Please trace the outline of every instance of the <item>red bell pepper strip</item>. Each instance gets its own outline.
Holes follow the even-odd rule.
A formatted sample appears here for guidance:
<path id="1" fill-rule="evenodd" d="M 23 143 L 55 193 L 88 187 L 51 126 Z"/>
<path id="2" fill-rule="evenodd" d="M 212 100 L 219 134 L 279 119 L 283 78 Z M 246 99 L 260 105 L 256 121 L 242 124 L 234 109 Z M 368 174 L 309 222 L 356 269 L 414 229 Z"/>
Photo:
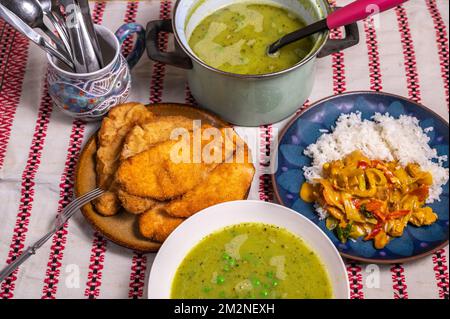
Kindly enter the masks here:
<path id="1" fill-rule="evenodd" d="M 361 206 L 361 204 L 360 200 L 354 198 L 352 199 L 351 200 L 352 204 L 356 207 L 355 208 L 359 210 Z"/>
<path id="2" fill-rule="evenodd" d="M 386 216 L 380 211 L 378 210 L 376 210 L 372 212 L 376 218 L 380 221 L 384 221 L 386 220 Z"/>
<path id="3" fill-rule="evenodd" d="M 366 210 L 367 210 L 373 213 L 374 212 L 381 209 L 383 204 L 381 201 L 375 200 L 370 200 L 365 206 Z"/>
<path id="4" fill-rule="evenodd" d="M 384 225 L 384 222 L 378 222 L 378 223 L 374 228 L 371 233 L 364 238 L 366 241 L 374 238 L 380 233 Z"/>
<path id="5" fill-rule="evenodd" d="M 360 162 L 359 160 L 357 167 L 364 170 L 368 168 L 369 167 L 369 163 L 365 161 L 361 160 Z"/>
<path id="6" fill-rule="evenodd" d="M 418 188 L 414 190 L 409 193 L 410 195 L 417 196 L 419 200 L 420 201 L 422 202 L 426 200 L 429 195 L 429 187 L 425 185 L 423 185 Z"/>
<path id="7" fill-rule="evenodd" d="M 398 178 L 390 171 L 389 170 L 382 162 L 377 160 L 373 160 L 371 163 L 372 167 L 373 167 L 382 171 L 390 183 L 394 184 L 399 182 Z"/>
<path id="8" fill-rule="evenodd" d="M 399 211 L 394 211 L 390 213 L 389 212 L 388 218 L 389 220 L 396 219 L 403 217 L 409 214 L 410 212 L 410 210 L 397 210 Z"/>

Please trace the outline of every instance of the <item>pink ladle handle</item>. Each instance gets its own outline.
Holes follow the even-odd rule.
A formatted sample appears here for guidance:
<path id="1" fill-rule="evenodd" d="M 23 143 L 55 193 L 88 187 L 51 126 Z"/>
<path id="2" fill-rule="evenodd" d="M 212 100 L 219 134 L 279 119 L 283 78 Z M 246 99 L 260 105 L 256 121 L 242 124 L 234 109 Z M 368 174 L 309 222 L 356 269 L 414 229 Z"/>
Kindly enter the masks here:
<path id="1" fill-rule="evenodd" d="M 333 29 L 353 23 L 364 19 L 371 15 L 383 12 L 401 4 L 409 0 L 358 0 L 330 14 L 327 18 L 327 24 L 329 29 Z"/>

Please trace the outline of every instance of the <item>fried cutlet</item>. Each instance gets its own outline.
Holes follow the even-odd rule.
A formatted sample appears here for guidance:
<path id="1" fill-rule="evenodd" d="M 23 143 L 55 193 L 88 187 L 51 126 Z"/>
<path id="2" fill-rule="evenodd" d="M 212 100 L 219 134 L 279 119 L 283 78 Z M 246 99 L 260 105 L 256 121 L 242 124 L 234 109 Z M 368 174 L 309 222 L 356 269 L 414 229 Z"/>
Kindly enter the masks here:
<path id="1" fill-rule="evenodd" d="M 172 232 L 176 228 L 186 219 L 182 218 L 178 218 L 169 216 L 164 210 L 164 208 L 160 206 L 157 206 L 139 216 L 138 226 L 141 234 L 144 237 L 161 243 L 165 241 L 165 240 Z"/>
<path id="2" fill-rule="evenodd" d="M 159 202 L 149 198 L 145 198 L 132 195 L 126 192 L 119 188 L 117 192 L 117 195 L 123 208 L 128 212 L 132 214 L 136 214 L 137 215 L 149 210 L 158 204 Z"/>
<path id="3" fill-rule="evenodd" d="M 137 125 L 130 130 L 125 139 L 121 153 L 121 160 L 125 160 L 151 148 L 154 145 L 169 140 L 174 130 L 181 128 L 190 131 L 193 129 L 193 120 L 183 116 L 162 116 L 141 125 Z M 133 214 L 140 214 L 154 207 L 158 202 L 149 198 L 145 198 L 133 195 L 132 195 L 121 189 L 117 191 L 118 196 L 123 208 L 127 211 Z"/>
<path id="4" fill-rule="evenodd" d="M 185 218 L 189 217 L 205 208 L 224 202 L 244 199 L 251 185 L 255 171 L 254 165 L 247 161 L 244 163 L 224 163 L 215 168 L 207 178 L 193 189 L 185 194 L 179 199 L 173 200 L 165 206 L 166 213 L 174 217 L 181 217 Z"/>
<path id="5" fill-rule="evenodd" d="M 115 193 L 116 184 L 114 182 L 114 175 L 119 164 L 119 158 L 124 140 L 129 131 L 136 125 L 144 124 L 155 117 L 143 104 L 135 103 L 127 103 L 112 108 L 107 117 L 104 118 L 102 125 L 98 134 L 98 141 L 99 147 L 97 151 L 96 165 L 97 181 L 97 186 L 108 191 L 104 195 L 94 201 L 94 205 L 98 213 L 107 216 L 111 216 L 116 214 L 120 208 L 120 204 Z"/>
<path id="6" fill-rule="evenodd" d="M 221 138 L 213 138 L 210 140 L 202 140 L 200 146 L 203 152 L 206 148 L 210 154 L 219 154 L 219 160 L 211 163 L 206 163 L 201 160 L 196 160 L 191 146 L 194 144 L 193 138 L 193 134 L 189 133 L 179 141 L 175 141 L 171 140 L 155 145 L 148 150 L 128 159 L 124 160 L 117 171 L 116 177 L 121 189 L 131 195 L 163 201 L 169 200 L 182 195 L 193 188 L 205 179 L 214 168 L 233 154 L 234 148 L 233 142 L 223 143 L 228 137 L 228 130 L 222 129 L 219 134 L 222 134 Z"/>
<path id="7" fill-rule="evenodd" d="M 181 128 L 189 131 L 193 131 L 193 120 L 182 116 L 165 116 L 163 117 L 159 117 L 153 121 L 140 125 L 136 125 L 128 134 L 123 145 L 121 156 L 121 160 L 123 160 L 134 156 L 147 150 L 152 146 L 170 139 L 172 133 L 177 129 Z"/>

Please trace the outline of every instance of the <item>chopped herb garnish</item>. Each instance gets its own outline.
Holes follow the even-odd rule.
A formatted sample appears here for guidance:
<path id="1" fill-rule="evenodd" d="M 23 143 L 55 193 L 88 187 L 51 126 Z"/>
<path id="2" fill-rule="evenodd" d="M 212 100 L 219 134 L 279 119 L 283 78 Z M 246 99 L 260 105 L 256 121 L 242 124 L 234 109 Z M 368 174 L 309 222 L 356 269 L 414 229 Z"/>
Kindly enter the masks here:
<path id="1" fill-rule="evenodd" d="M 374 216 L 371 212 L 366 209 L 366 204 L 365 206 L 364 204 L 360 206 L 360 213 L 362 213 L 365 217 L 370 219 L 374 218 Z"/>
<path id="2" fill-rule="evenodd" d="M 339 226 L 336 228 L 336 232 L 339 240 L 344 243 L 346 243 L 351 231 L 353 224 L 353 222 L 350 222 L 347 226 L 343 228 Z"/>

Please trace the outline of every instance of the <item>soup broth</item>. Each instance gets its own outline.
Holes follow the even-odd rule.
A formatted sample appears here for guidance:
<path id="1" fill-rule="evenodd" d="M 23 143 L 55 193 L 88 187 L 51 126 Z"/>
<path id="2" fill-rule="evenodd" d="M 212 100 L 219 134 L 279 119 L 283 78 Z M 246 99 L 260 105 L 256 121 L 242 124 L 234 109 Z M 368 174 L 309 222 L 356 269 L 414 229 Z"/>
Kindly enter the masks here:
<path id="1" fill-rule="evenodd" d="M 303 299 L 308 298 L 320 299 L 332 297 L 332 289 L 328 275 L 318 256 L 299 238 L 286 230 L 275 226 L 256 223 L 246 223 L 228 227 L 212 234 L 205 238 L 188 254 L 179 267 L 174 278 L 171 295 L 172 298 L 188 299 L 205 298 L 230 298 L 234 299 L 269 298 Z"/>
<path id="2" fill-rule="evenodd" d="M 247 3 L 237 3 L 225 7 L 216 11 L 202 21 L 194 30 L 189 40 L 189 45 L 197 56 L 203 61 L 210 66 L 226 72 L 249 75 L 257 75 L 277 72 L 291 67 L 299 62 L 308 55 L 314 45 L 313 39 L 309 37 L 286 46 L 273 55 L 267 55 L 267 47 L 285 35 L 306 26 L 299 17 L 283 8 L 269 4 Z"/>

